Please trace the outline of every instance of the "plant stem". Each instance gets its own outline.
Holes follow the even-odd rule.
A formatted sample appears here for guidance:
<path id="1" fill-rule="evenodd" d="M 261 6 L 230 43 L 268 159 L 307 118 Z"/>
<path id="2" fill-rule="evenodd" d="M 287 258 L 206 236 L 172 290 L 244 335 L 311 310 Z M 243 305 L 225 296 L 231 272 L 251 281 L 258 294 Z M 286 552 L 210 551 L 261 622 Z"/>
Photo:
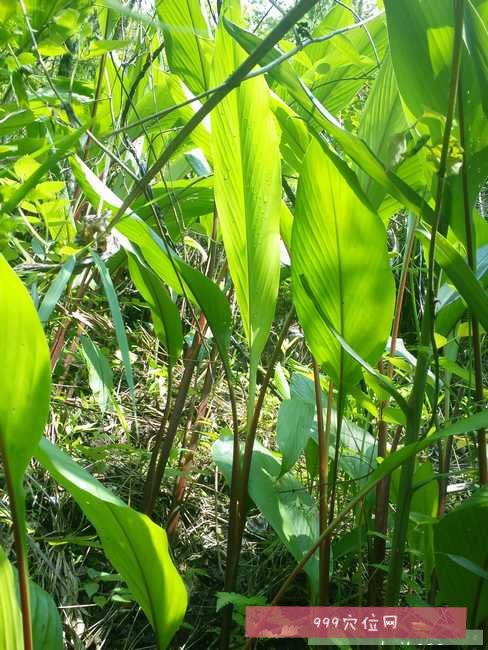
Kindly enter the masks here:
<path id="1" fill-rule="evenodd" d="M 329 444 L 331 425 L 333 393 L 333 384 L 329 382 L 326 423 L 324 428 L 322 400 L 322 391 L 319 370 L 315 359 L 313 359 L 313 365 L 317 421 L 319 457 L 319 533 L 323 532 L 327 526 L 328 520 L 328 478 Z M 329 604 L 329 578 L 330 556 L 330 538 L 325 538 L 321 544 L 319 550 L 319 605 L 324 606 Z"/>
<path id="2" fill-rule="evenodd" d="M 184 371 L 165 433 L 163 426 L 164 418 L 158 434 L 152 453 L 150 464 L 145 482 L 142 509 L 145 514 L 151 516 L 171 450 L 185 404 L 198 354 L 202 343 L 202 336 L 200 332 L 207 322 L 202 314 L 200 321 L 200 326 L 195 333 L 193 341 L 186 355 Z"/>
<path id="3" fill-rule="evenodd" d="M 419 352 L 412 390 L 409 401 L 409 411 L 406 424 L 405 444 L 417 442 L 420 432 L 427 376 L 433 352 L 434 340 L 435 290 L 436 283 L 434 258 L 436 234 L 439 228 L 443 205 L 450 138 L 455 108 L 461 60 L 464 0 L 454 0 L 455 28 L 448 106 L 439 168 L 435 212 L 429 251 L 427 296 L 424 314 L 422 320 Z M 391 559 L 384 604 L 395 607 L 399 599 L 412 492 L 412 484 L 415 466 L 415 455 L 404 463 L 401 470 L 397 510 L 392 541 Z"/>
<path id="4" fill-rule="evenodd" d="M 476 273 L 476 252 L 474 232 L 474 228 L 471 217 L 471 208 L 469 198 L 468 167 L 468 145 L 465 135 L 465 124 L 462 85 L 460 79 L 458 91 L 458 107 L 460 138 L 460 142 L 463 152 L 463 161 L 461 173 L 463 196 L 463 205 L 465 229 L 467 257 L 470 268 Z M 479 323 L 475 315 L 471 313 L 472 333 L 472 342 L 474 361 L 475 392 L 476 410 L 482 410 L 484 401 L 483 392 L 483 378 L 481 344 Z M 482 429 L 477 433 L 478 445 L 479 475 L 480 486 L 488 482 L 486 431 Z"/>
<path id="5" fill-rule="evenodd" d="M 293 306 L 289 311 L 283 324 L 271 357 L 268 368 L 262 383 L 255 406 L 253 415 L 246 439 L 245 448 L 243 456 L 243 462 L 240 499 L 241 505 L 241 529 L 240 537 L 242 537 L 243 527 L 245 523 L 245 505 L 247 496 L 249 477 L 254 443 L 258 424 L 264 400 L 281 348 L 290 327 L 295 311 Z"/>
<path id="6" fill-rule="evenodd" d="M 377 485 L 374 523 L 375 531 L 380 534 L 374 537 L 371 561 L 375 566 L 384 562 L 386 554 L 386 536 L 388 524 L 388 508 L 390 481 L 390 477 L 386 477 Z M 390 344 L 390 357 L 395 354 L 399 331 L 406 286 L 415 240 L 415 222 L 408 233 L 397 295 Z M 383 599 L 384 572 L 376 567 L 372 567 L 368 589 L 368 601 L 369 605 L 381 606 Z M 387 435 L 388 427 L 383 418 L 383 413 L 390 402 L 387 398 L 380 406 L 380 418 L 378 424 L 378 456 L 386 459 L 387 451 Z M 393 366 L 389 363 L 387 373 L 389 378 L 393 378 Z M 380 361 L 380 372 L 383 372 L 383 362 Z"/>
<path id="7" fill-rule="evenodd" d="M 236 442 L 236 433 L 234 437 L 233 472 L 231 484 L 229 528 L 225 585 L 226 591 L 235 591 L 238 572 L 238 567 L 246 518 L 246 509 L 248 486 L 254 443 L 261 411 L 266 393 L 284 340 L 286 336 L 294 314 L 294 307 L 292 307 L 286 317 L 276 343 L 253 410 L 247 433 L 241 467 L 239 446 Z M 220 643 L 220 647 L 224 649 L 228 647 L 230 636 L 232 606 L 227 606 L 224 610 L 223 624 Z"/>
<path id="8" fill-rule="evenodd" d="M 173 502 L 168 520 L 167 529 L 168 537 L 171 539 L 175 536 L 180 518 L 180 507 L 184 499 L 188 476 L 193 466 L 194 455 L 197 448 L 200 436 L 200 428 L 209 410 L 209 402 L 211 391 L 214 381 L 214 365 L 217 357 L 218 351 L 215 345 L 212 350 L 205 376 L 201 393 L 200 403 L 197 407 L 194 420 L 190 422 L 189 430 L 191 431 L 191 438 L 188 446 L 188 450 L 184 455 L 180 467 L 181 476 L 179 476 L 176 482 L 174 492 Z"/>
<path id="9" fill-rule="evenodd" d="M 332 486 L 331 490 L 329 508 L 329 521 L 333 520 L 335 512 L 338 474 L 340 450 L 340 444 L 344 411 L 345 400 L 343 374 L 344 358 L 344 351 L 341 349 L 341 355 L 338 392 L 337 400 L 336 431 L 335 450 L 332 471 L 332 478 L 331 482 Z"/>

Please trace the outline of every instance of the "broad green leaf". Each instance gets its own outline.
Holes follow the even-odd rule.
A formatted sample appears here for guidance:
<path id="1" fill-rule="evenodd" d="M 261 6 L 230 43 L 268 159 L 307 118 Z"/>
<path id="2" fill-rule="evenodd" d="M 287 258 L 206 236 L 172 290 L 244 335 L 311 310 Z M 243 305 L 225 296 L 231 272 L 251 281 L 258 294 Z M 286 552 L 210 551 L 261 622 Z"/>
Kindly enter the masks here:
<path id="1" fill-rule="evenodd" d="M 367 362 L 374 365 L 381 356 L 390 331 L 395 297 L 394 282 L 387 255 L 385 228 L 378 216 L 362 203 L 331 160 L 324 154 L 320 145 L 314 139 L 307 152 L 299 180 L 292 240 L 292 271 L 294 298 L 298 316 L 313 355 L 325 368 L 336 385 L 352 386 L 361 378 L 361 369 L 355 360 L 345 354 L 335 337 L 325 325 L 303 286 L 302 275 L 331 323 L 343 339 Z"/>
<path id="2" fill-rule="evenodd" d="M 74 257 L 70 257 L 63 265 L 50 286 L 43 299 L 39 307 L 39 317 L 43 323 L 47 322 L 57 305 L 59 300 L 63 294 L 74 269 L 76 260 Z"/>
<path id="3" fill-rule="evenodd" d="M 146 615 L 156 635 L 158 648 L 166 648 L 182 621 L 187 605 L 187 593 L 183 582 L 171 559 L 165 531 L 154 523 L 146 516 L 133 510 L 78 465 L 67 455 L 44 438 L 37 447 L 36 458 L 42 465 L 73 497 L 97 531 L 107 557 L 127 583 L 132 595 Z"/>
<path id="4" fill-rule="evenodd" d="M 466 304 L 457 290 L 454 286 L 447 282 L 440 287 L 437 297 L 438 303 L 436 315 L 436 330 L 441 334 L 448 335 L 454 328 L 456 324 L 463 316 L 466 310 Z M 477 250 L 477 260 L 476 277 L 485 290 L 488 284 L 488 244 Z"/>
<path id="5" fill-rule="evenodd" d="M 87 334 L 80 337 L 81 348 L 89 373 L 89 385 L 103 413 L 107 409 L 113 387 L 113 375 L 112 370 L 106 358 Z"/>
<path id="6" fill-rule="evenodd" d="M 16 588 L 13 569 L 2 547 L 0 545 L 0 648 L 3 650 L 24 650 L 21 614 Z"/>
<path id="7" fill-rule="evenodd" d="M 132 397 L 134 400 L 134 381 L 128 342 L 120 307 L 116 292 L 108 270 L 104 262 L 95 251 L 92 251 L 92 256 L 99 274 L 109 305 L 116 334 L 117 341 L 120 349 L 127 383 Z"/>
<path id="8" fill-rule="evenodd" d="M 296 560 L 300 561 L 305 553 L 309 550 L 318 535 L 318 509 L 314 500 L 297 480 L 290 473 L 282 476 L 280 458 L 256 441 L 254 445 L 248 488 L 250 497 L 273 528 L 284 545 Z M 212 458 L 229 484 L 231 479 L 233 437 L 225 432 L 212 446 Z M 304 566 L 313 591 L 318 592 L 318 553 Z"/>
<path id="9" fill-rule="evenodd" d="M 342 5 L 334 4 L 331 8 L 320 21 L 314 29 L 312 35 L 315 39 L 325 35 L 347 26 L 354 22 L 354 17 L 347 3 Z M 308 46 L 305 51 L 310 60 L 315 63 L 326 55 L 331 47 L 333 48 L 333 42 L 329 41 L 319 43 L 313 43 Z"/>
<path id="10" fill-rule="evenodd" d="M 416 214 L 421 214 L 428 223 L 433 223 L 433 211 L 421 196 L 392 171 L 386 169 L 384 165 L 361 138 L 345 129 L 340 123 L 320 102 L 298 77 L 289 61 L 284 61 L 269 70 L 270 77 L 283 86 L 290 94 L 304 112 L 309 116 L 310 126 L 317 132 L 317 126 L 327 132 L 341 146 L 344 151 L 360 168 L 403 205 L 409 208 Z M 250 54 L 261 42 L 260 38 L 223 18 L 226 28 L 243 48 Z M 273 48 L 262 60 L 262 65 L 269 65 L 278 59 L 282 54 L 277 48 Z"/>
<path id="11" fill-rule="evenodd" d="M 210 62 L 212 51 L 212 44 L 207 23 L 202 11 L 200 0 L 159 0 L 156 6 L 158 15 L 164 26 L 164 34 L 168 63 L 171 71 L 181 77 L 194 94 L 199 94 L 209 88 L 210 70 Z"/>
<path id="12" fill-rule="evenodd" d="M 429 128 L 433 142 L 440 141 L 442 130 L 442 119 L 447 109 L 454 31 L 454 3 L 438 0 L 388 0 L 385 4 L 393 65 L 401 95 L 406 105 L 416 118 L 423 118 Z M 463 50 L 461 75 L 465 128 L 465 151 L 467 163 L 468 204 L 471 210 L 488 174 L 488 123 L 483 107 L 486 103 L 488 81 L 485 63 L 488 59 L 488 47 L 486 43 L 486 23 L 488 12 L 485 0 L 465 2 L 464 18 L 466 46 Z M 455 173 L 448 176 L 445 197 L 445 217 L 460 239 L 464 242 L 464 207 L 461 174 Z"/>
<path id="13" fill-rule="evenodd" d="M 107 209 L 114 212 L 122 205 L 122 201 L 86 164 L 82 159 L 75 155 L 70 158 L 70 165 L 76 180 L 85 194 L 88 201 L 96 211 L 103 211 Z"/>
<path id="14" fill-rule="evenodd" d="M 128 266 L 131 277 L 137 289 L 145 299 L 151 309 L 155 330 L 162 343 L 166 344 L 171 363 L 175 362 L 181 354 L 183 347 L 183 336 L 181 320 L 177 306 L 171 299 L 167 289 L 159 277 L 135 256 L 129 254 Z"/>
<path id="15" fill-rule="evenodd" d="M 282 473 L 287 472 L 293 466 L 300 455 L 307 447 L 309 440 L 318 443 L 315 390 L 313 380 L 299 373 L 294 373 L 291 382 L 291 397 L 282 402 L 278 413 L 277 428 L 277 439 L 278 447 L 282 455 Z M 341 431 L 339 465 L 353 479 L 364 478 L 373 468 L 377 454 L 375 440 L 369 433 L 350 420 L 343 418 Z M 334 458 L 337 427 L 337 412 L 333 407 L 331 415 L 330 447 L 330 458 Z M 325 422 L 327 415 L 327 395 L 322 391 L 323 418 Z M 308 448 L 311 454 L 313 449 L 318 455 L 318 448 L 316 444 Z"/>
<path id="16" fill-rule="evenodd" d="M 48 416 L 51 379 L 51 369 L 48 345 L 37 313 L 28 291 L 2 256 L 0 254 L 0 356 L 2 367 L 0 375 L 0 450 L 3 460 L 16 483 L 20 484 L 24 472 L 42 434 Z"/>
<path id="17" fill-rule="evenodd" d="M 92 58 L 97 57 L 112 51 L 125 48 L 132 43 L 128 40 L 95 40 L 90 43 L 88 50 L 85 55 L 80 58 L 87 60 Z"/>
<path id="18" fill-rule="evenodd" d="M 436 569 L 440 588 L 439 603 L 455 606 L 467 607 L 467 627 L 475 627 L 488 615 L 488 583 L 485 577 L 481 577 L 472 567 L 478 567 L 485 572 L 488 560 L 486 541 L 488 534 L 488 488 L 485 486 L 478 489 L 472 496 L 446 515 L 434 528 L 434 534 L 436 557 Z M 476 621 L 472 621 L 480 580 L 481 582 L 481 591 Z"/>
<path id="19" fill-rule="evenodd" d="M 394 398 L 405 416 L 409 412 L 409 408 L 407 401 L 395 387 L 394 383 L 377 370 L 354 350 L 345 340 L 337 330 L 330 319 L 325 312 L 320 302 L 311 290 L 306 278 L 302 273 L 300 279 L 302 286 L 321 318 L 323 323 L 331 333 L 339 344 L 344 352 L 368 373 L 377 383 L 377 384 Z M 355 392 L 357 396 L 357 388 L 352 388 L 351 393 Z M 361 401 L 366 406 L 367 402 Z M 401 423 L 405 423 L 402 419 Z"/>
<path id="20" fill-rule="evenodd" d="M 174 106 L 188 101 L 188 90 L 179 76 L 165 72 L 158 65 L 154 65 L 151 70 L 151 74 L 153 86 L 150 92 L 143 93 L 127 113 L 127 124 L 135 123 L 136 125 L 125 132 L 133 139 L 145 133 L 156 134 L 180 127 L 190 120 L 198 108 L 199 103 L 185 105 L 173 110 Z M 210 145 L 210 135 L 208 122 L 203 121 L 192 132 L 190 141 L 197 147 L 201 148 L 207 157 L 211 158 Z M 168 109 L 168 113 L 152 121 L 147 122 L 143 125 L 136 126 L 138 121 L 164 109 Z M 186 151 L 191 148 L 186 140 L 181 150 Z"/>
<path id="21" fill-rule="evenodd" d="M 201 216 L 214 213 L 213 178 L 193 178 L 154 184 L 151 189 L 156 204 L 161 212 L 165 214 L 165 224 L 174 242 L 181 238 L 181 226 L 180 222 L 187 226 Z M 96 211 L 108 209 L 114 214 L 122 204 L 122 200 L 106 185 L 101 181 L 79 157 L 73 156 L 70 161 L 73 172 L 87 199 Z M 134 202 L 133 210 L 141 219 L 150 223 L 154 220 L 154 213 L 145 197 L 141 197 Z"/>
<path id="22" fill-rule="evenodd" d="M 374 75 L 375 69 L 383 57 L 387 44 L 387 35 L 384 15 L 381 14 L 368 21 L 367 25 L 360 27 L 321 43 L 316 43 L 306 48 L 305 53 L 314 58 L 314 63 L 302 75 L 303 80 L 317 98 L 333 115 L 338 116 L 351 102 L 363 86 L 366 79 Z M 313 31 L 313 37 L 330 34 L 332 29 L 326 15 L 325 22 Z M 352 14 L 341 8 L 348 16 L 348 24 L 354 22 Z M 338 9 L 336 4 L 330 13 Z"/>
<path id="23" fill-rule="evenodd" d="M 282 402 L 279 409 L 276 427 L 277 435 L 277 442 L 279 449 L 283 456 L 281 471 L 284 474 L 290 470 L 295 464 L 310 438 L 314 438 L 314 428 L 315 404 L 299 399 L 289 399 Z"/>
<path id="24" fill-rule="evenodd" d="M 304 123 L 303 119 L 297 114 L 282 100 L 276 94 L 271 94 L 271 101 L 270 106 L 276 118 L 281 131 L 280 144 L 280 149 L 285 162 L 289 164 L 293 169 L 299 172 L 301 168 L 303 157 L 304 156 L 310 140 L 310 134 Z"/>
<path id="25" fill-rule="evenodd" d="M 488 330 L 488 296 L 483 286 L 468 265 L 465 260 L 445 237 L 438 233 L 436 237 L 436 243 L 434 255 L 437 262 L 446 273 L 449 279 L 454 285 L 468 306 L 472 313 L 479 321 L 486 330 Z M 422 230 L 418 230 L 418 235 L 423 242 L 430 242 L 430 234 Z"/>
<path id="26" fill-rule="evenodd" d="M 170 251 L 166 245 L 153 230 L 138 217 L 134 215 L 123 219 L 117 224 L 116 230 L 122 235 L 121 240 L 122 245 L 130 252 L 134 252 L 133 245 L 137 247 L 149 268 L 175 291 L 185 296 L 200 307 L 207 319 L 224 362 L 226 362 L 230 337 L 231 316 L 230 307 L 227 299 L 218 286 L 198 270 L 192 267 Z"/>
<path id="27" fill-rule="evenodd" d="M 485 115 L 488 115 L 488 90 L 487 86 L 488 76 L 488 4 L 487 0 L 467 0 L 465 12 L 465 31 L 467 43 L 473 60 L 475 71 L 478 77 L 482 98 Z"/>
<path id="28" fill-rule="evenodd" d="M 34 646 L 34 650 L 63 650 L 64 646 L 62 625 L 58 610 L 55 603 L 50 594 L 49 594 L 33 581 L 29 581 L 29 588 L 32 625 L 32 630 Z"/>
<path id="29" fill-rule="evenodd" d="M 384 0 L 389 40 L 393 65 L 402 98 L 414 116 L 418 118 L 428 111 L 435 111 L 443 116 L 447 109 L 454 31 L 453 3 L 442 0 Z"/>
<path id="30" fill-rule="evenodd" d="M 378 75 L 369 94 L 362 113 L 358 134 L 364 141 L 375 155 L 384 163 L 387 169 L 392 169 L 398 161 L 404 142 L 405 132 L 408 126 L 404 114 L 393 69 L 389 52 L 386 52 Z M 366 174 L 359 169 L 358 175 L 362 188 L 373 206 L 377 209 L 385 196 L 385 190 Z"/>
<path id="31" fill-rule="evenodd" d="M 251 376 L 255 373 L 261 353 L 266 343 L 274 316 L 279 284 L 280 253 L 279 249 L 281 186 L 279 142 L 270 106 L 268 89 L 263 78 L 259 77 L 243 83 L 217 105 L 212 114 L 212 139 L 214 155 L 214 184 L 215 198 L 225 250 L 250 351 Z M 212 84 L 217 85 L 224 81 L 246 57 L 245 53 L 230 36 L 221 23 L 217 31 L 216 48 L 212 71 Z M 240 14 L 239 0 L 230 0 L 222 6 L 225 14 L 238 21 Z"/>

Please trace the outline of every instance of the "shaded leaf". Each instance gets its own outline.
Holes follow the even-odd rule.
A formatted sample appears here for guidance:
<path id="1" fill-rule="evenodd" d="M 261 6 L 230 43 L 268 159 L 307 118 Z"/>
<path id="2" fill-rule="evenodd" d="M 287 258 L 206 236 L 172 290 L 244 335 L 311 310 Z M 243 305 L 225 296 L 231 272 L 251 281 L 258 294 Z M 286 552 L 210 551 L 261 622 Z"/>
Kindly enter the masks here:
<path id="1" fill-rule="evenodd" d="M 70 257 L 63 265 L 48 289 L 39 307 L 38 311 L 40 320 L 44 323 L 48 321 L 57 304 L 64 292 L 74 269 L 76 260 L 74 257 Z"/>
<path id="2" fill-rule="evenodd" d="M 80 340 L 83 355 L 89 371 L 89 384 L 92 391 L 98 402 L 102 412 L 107 409 L 113 387 L 113 375 L 112 370 L 106 358 L 101 351 L 87 335 L 81 335 Z"/>
<path id="3" fill-rule="evenodd" d="M 127 383 L 133 400 L 135 396 L 134 389 L 134 381 L 128 342 L 120 307 L 116 292 L 108 270 L 104 262 L 95 251 L 92 251 L 92 257 L 99 272 L 102 283 L 109 305 L 115 329 L 117 341 L 120 349 Z"/>
<path id="4" fill-rule="evenodd" d="M 255 441 L 249 480 L 249 495 L 273 528 L 284 545 L 298 562 L 309 549 L 318 535 L 318 507 L 305 488 L 291 474 L 286 474 L 280 478 L 281 468 L 280 458 Z M 226 479 L 229 484 L 231 477 L 233 438 L 230 434 L 223 434 L 212 446 L 213 459 Z M 318 553 L 306 564 L 305 569 L 313 590 L 318 592 Z"/>
<path id="5" fill-rule="evenodd" d="M 136 287 L 148 304 L 151 310 L 156 333 L 162 342 L 166 344 L 169 356 L 172 362 L 176 361 L 181 354 L 183 347 L 183 336 L 181 320 L 178 309 L 160 278 L 135 256 L 129 254 L 128 266 L 131 277 Z"/>
<path id="6" fill-rule="evenodd" d="M 36 458 L 43 466 L 73 497 L 97 531 L 107 557 L 127 583 L 132 595 L 146 615 L 156 635 L 159 649 L 166 648 L 182 621 L 187 605 L 187 593 L 182 580 L 169 555 L 166 533 L 146 516 L 133 510 L 78 465 L 67 455 L 44 438 L 36 451 Z"/>
<path id="7" fill-rule="evenodd" d="M 63 650 L 64 646 L 62 625 L 60 616 L 55 603 L 50 594 L 49 594 L 33 581 L 29 581 L 29 587 L 33 638 L 34 646 L 34 650 Z"/>
<path id="8" fill-rule="evenodd" d="M 488 487 L 480 487 L 469 499 L 464 500 L 462 504 L 444 516 L 434 529 L 437 575 L 440 587 L 439 602 L 454 606 L 467 607 L 467 624 L 476 627 L 488 614 L 488 583 L 485 578 L 486 568 L 488 564 L 488 554 L 486 548 L 486 540 L 488 533 Z M 472 620 L 481 577 L 482 582 L 476 621 Z"/>

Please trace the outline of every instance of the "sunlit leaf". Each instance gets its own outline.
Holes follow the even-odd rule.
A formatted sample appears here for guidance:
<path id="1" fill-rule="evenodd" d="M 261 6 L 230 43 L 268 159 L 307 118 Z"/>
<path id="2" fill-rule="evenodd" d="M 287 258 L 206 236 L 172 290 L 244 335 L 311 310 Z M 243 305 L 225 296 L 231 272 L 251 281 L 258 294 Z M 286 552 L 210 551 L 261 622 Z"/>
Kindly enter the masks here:
<path id="1" fill-rule="evenodd" d="M 202 11 L 200 0 L 158 0 L 156 7 L 159 18 L 164 25 L 164 35 L 168 60 L 171 71 L 180 76 L 195 94 L 199 94 L 209 87 L 210 71 L 210 61 L 212 50 L 212 44 L 207 23 Z"/>
<path id="2" fill-rule="evenodd" d="M 335 329 L 362 358 L 374 365 L 381 355 L 390 331 L 395 297 L 394 282 L 387 255 L 385 229 L 378 216 L 362 203 L 330 159 L 325 156 L 318 142 L 312 141 L 306 156 L 299 181 L 292 241 L 292 271 L 295 306 L 308 343 L 315 358 L 324 365 L 335 384 L 353 385 L 361 378 L 361 367 L 349 356 L 345 355 L 338 341 L 325 325 L 303 286 L 301 279 L 302 274 Z"/>
<path id="3" fill-rule="evenodd" d="M 270 107 L 268 90 L 264 78 L 256 78 L 243 84 L 223 100 L 212 113 L 212 125 L 214 152 L 214 187 L 216 204 L 227 258 L 250 350 L 251 375 L 255 373 L 260 355 L 268 337 L 275 310 L 279 280 L 279 216 L 281 192 L 279 143 Z M 212 77 L 214 86 L 224 81 L 245 58 L 245 54 L 221 24 L 217 33 Z M 226 15 L 239 21 L 239 1 L 231 0 L 223 5 Z"/>

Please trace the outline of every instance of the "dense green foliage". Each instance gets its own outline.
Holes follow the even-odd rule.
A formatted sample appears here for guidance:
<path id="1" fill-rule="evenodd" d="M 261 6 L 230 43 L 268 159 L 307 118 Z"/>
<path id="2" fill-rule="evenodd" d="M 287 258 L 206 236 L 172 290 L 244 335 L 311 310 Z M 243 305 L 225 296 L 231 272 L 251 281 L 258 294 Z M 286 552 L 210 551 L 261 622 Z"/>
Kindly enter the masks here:
<path id="1" fill-rule="evenodd" d="M 488 630 L 488 537 L 485 358 L 488 323 L 488 237 L 486 187 L 488 172 L 488 0 L 283 1 L 117 0 L 0 0 L 0 430 L 0 649 L 242 647 L 244 607 L 250 604 L 450 605 L 467 607 L 468 627 Z"/>

